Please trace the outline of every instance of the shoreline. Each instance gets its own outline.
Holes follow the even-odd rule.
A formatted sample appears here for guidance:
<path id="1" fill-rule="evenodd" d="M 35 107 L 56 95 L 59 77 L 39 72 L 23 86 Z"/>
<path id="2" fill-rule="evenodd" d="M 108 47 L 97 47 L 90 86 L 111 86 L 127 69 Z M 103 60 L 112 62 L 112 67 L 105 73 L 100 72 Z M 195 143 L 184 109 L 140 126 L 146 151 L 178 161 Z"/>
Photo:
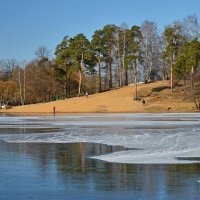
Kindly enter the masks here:
<path id="1" fill-rule="evenodd" d="M 200 111 L 196 110 L 197 111 L 176 111 L 162 112 L 158 111 L 152 112 L 59 112 L 54 114 L 53 112 L 0 112 L 0 116 L 4 115 L 11 116 L 65 116 L 78 115 L 107 115 L 130 114 L 185 114 L 200 114 Z"/>

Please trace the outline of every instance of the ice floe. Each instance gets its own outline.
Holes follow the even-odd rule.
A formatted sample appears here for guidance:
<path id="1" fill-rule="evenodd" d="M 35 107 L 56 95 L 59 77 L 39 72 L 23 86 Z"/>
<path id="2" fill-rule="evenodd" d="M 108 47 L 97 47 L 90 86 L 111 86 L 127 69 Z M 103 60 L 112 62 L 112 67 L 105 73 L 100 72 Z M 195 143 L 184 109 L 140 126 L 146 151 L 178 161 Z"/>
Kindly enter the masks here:
<path id="1" fill-rule="evenodd" d="M 116 146 L 119 145 L 129 149 L 123 151 L 92 157 L 92 158 L 109 162 L 122 163 L 145 164 L 163 164 L 200 163 L 200 113 L 184 113 L 180 114 L 176 113 L 161 113 L 159 114 L 97 114 L 85 115 L 61 116 L 17 117 L 0 117 L 0 140 L 5 142 L 18 143 L 24 142 L 29 143 L 67 143 L 84 142 L 99 143 Z M 14 129 L 11 134 L 8 134 L 10 129 Z M 48 131 L 39 131 L 44 128 Z M 33 130 L 37 128 L 37 132 Z"/>

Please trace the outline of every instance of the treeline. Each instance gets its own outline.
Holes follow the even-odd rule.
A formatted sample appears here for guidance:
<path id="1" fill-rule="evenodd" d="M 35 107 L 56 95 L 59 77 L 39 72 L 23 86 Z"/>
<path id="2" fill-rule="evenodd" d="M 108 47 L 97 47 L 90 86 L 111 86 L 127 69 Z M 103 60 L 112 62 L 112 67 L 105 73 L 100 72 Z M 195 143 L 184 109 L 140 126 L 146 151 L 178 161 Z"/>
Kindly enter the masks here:
<path id="1" fill-rule="evenodd" d="M 43 102 L 54 100 L 61 98 L 68 98 L 82 95 L 86 92 L 90 94 L 110 90 L 114 88 L 119 88 L 134 83 L 136 87 L 138 82 L 143 82 L 148 83 L 157 80 L 171 80 L 171 89 L 173 93 L 174 80 L 183 80 L 185 84 L 189 82 L 193 97 L 197 108 L 200 109 L 199 80 L 200 44 L 199 40 L 200 32 L 200 26 L 196 16 L 192 15 L 187 17 L 181 21 L 177 21 L 166 27 L 162 34 L 158 31 L 156 23 L 149 21 L 144 21 L 141 26 L 133 26 L 129 28 L 125 23 L 120 26 L 112 25 L 106 25 L 101 29 L 95 31 L 90 41 L 81 33 L 73 37 L 65 36 L 55 50 L 55 57 L 51 60 L 49 52 L 45 47 L 40 47 L 36 52 L 36 59 L 23 66 L 18 63 L 13 59 L 0 61 L 0 100 L 6 102 L 11 102 L 16 105 Z M 137 101 L 137 86 L 132 97 Z"/>

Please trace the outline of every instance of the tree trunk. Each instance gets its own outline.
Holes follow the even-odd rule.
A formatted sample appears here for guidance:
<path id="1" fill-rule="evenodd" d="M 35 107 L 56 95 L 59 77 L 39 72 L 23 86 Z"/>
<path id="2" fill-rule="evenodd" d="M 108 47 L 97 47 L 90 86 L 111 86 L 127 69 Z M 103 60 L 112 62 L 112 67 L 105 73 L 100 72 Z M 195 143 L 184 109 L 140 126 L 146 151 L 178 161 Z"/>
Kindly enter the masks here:
<path id="1" fill-rule="evenodd" d="M 80 96 L 81 92 L 82 78 L 82 73 L 80 68 L 79 73 L 79 85 L 78 92 L 78 96 Z"/>
<path id="2" fill-rule="evenodd" d="M 26 80 L 25 67 L 24 70 L 24 83 L 22 84 L 24 84 L 23 88 L 24 86 L 24 90 L 23 93 L 24 91 L 23 98 L 23 106 L 25 104 L 26 94 Z"/>
<path id="3" fill-rule="evenodd" d="M 193 88 L 194 86 L 194 67 L 192 67 L 191 72 L 191 84 Z"/>
<path id="4" fill-rule="evenodd" d="M 123 65 L 124 77 L 125 81 L 124 79 L 124 85 L 127 86 L 128 84 L 128 71 L 125 65 L 125 61 L 126 51 L 126 32 L 124 31 L 123 46 Z"/>
<path id="5" fill-rule="evenodd" d="M 173 93 L 173 65 L 171 65 L 170 70 L 170 83 L 171 89 L 171 93 Z"/>
<path id="6" fill-rule="evenodd" d="M 170 81 L 171 89 L 171 93 L 173 93 L 173 69 L 175 64 L 177 53 L 175 50 L 172 55 L 172 63 L 170 69 Z"/>
<path id="7" fill-rule="evenodd" d="M 150 83 L 151 82 L 152 68 L 152 63 L 151 61 L 148 69 L 148 77 L 147 81 Z"/>
<path id="8" fill-rule="evenodd" d="M 112 65 L 111 50 L 111 45 L 108 50 L 108 69 L 109 75 L 108 73 L 109 79 L 109 91 L 112 87 Z"/>
<path id="9" fill-rule="evenodd" d="M 102 90 L 101 85 L 101 60 L 100 55 L 99 53 L 98 64 L 98 82 L 99 90 L 99 94 Z"/>
<path id="10" fill-rule="evenodd" d="M 128 71 L 129 70 L 125 69 L 125 86 L 129 85 L 128 84 Z"/>
<path id="11" fill-rule="evenodd" d="M 137 94 L 137 61 L 135 58 L 134 65 L 134 77 L 135 89 L 135 93 L 134 100 L 137 100 L 138 99 Z"/>
<path id="12" fill-rule="evenodd" d="M 49 76 L 48 85 L 49 89 L 48 87 L 49 93 L 49 98 L 48 96 L 50 102 L 51 100 L 51 63 L 49 63 Z"/>
<path id="13" fill-rule="evenodd" d="M 83 63 L 83 58 L 84 56 L 82 51 L 81 65 L 79 71 L 79 85 L 78 92 L 78 96 L 80 96 L 81 92 L 82 81 L 82 77 Z"/>
<path id="14" fill-rule="evenodd" d="M 70 78 L 67 78 L 65 84 L 65 98 L 70 98 Z"/>
<path id="15" fill-rule="evenodd" d="M 122 85 L 122 80 L 121 82 L 122 78 L 122 67 L 121 63 L 122 65 L 121 61 L 120 50 L 119 44 L 118 47 L 118 51 L 117 49 L 118 54 L 118 58 L 117 61 L 118 59 L 117 68 L 117 77 L 118 87 L 120 88 Z"/>
<path id="16" fill-rule="evenodd" d="M 166 70 L 167 72 L 166 68 L 165 63 L 163 63 L 162 70 L 162 74 L 163 80 L 167 80 L 168 78 L 168 76 Z"/>
<path id="17" fill-rule="evenodd" d="M 186 77 L 184 77 L 184 100 L 186 100 Z"/>
<path id="18" fill-rule="evenodd" d="M 68 89 L 67 87 L 68 93 L 68 98 L 70 98 L 71 94 L 71 80 L 69 76 L 68 81 Z"/>
<path id="19" fill-rule="evenodd" d="M 66 61 L 65 63 L 65 87 L 64 85 L 65 91 L 65 98 L 66 98 L 70 97 L 68 95 L 68 67 Z"/>
<path id="20" fill-rule="evenodd" d="M 120 68 L 119 63 L 118 61 L 117 68 L 117 80 L 118 88 L 120 88 Z"/>
<path id="21" fill-rule="evenodd" d="M 22 99 L 22 91 L 21 78 L 21 69 L 19 69 L 19 85 L 20 99 L 20 104 L 22 105 L 23 100 Z"/>

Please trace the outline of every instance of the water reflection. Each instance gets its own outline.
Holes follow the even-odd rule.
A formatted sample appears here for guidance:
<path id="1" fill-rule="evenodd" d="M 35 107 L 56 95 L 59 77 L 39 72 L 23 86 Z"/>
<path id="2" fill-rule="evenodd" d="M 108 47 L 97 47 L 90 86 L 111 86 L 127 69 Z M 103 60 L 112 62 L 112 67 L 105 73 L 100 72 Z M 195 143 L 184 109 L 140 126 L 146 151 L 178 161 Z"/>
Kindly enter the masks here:
<path id="1" fill-rule="evenodd" d="M 13 199 L 14 194 L 16 199 L 25 199 L 29 198 L 36 199 L 123 199 L 197 199 L 200 195 L 199 174 L 200 164 L 180 165 L 133 165 L 108 163 L 90 159 L 90 156 L 98 155 L 116 151 L 123 150 L 123 147 L 117 146 L 109 146 L 101 144 L 84 143 L 64 144 L 29 144 L 23 143 L 13 144 L 0 142 L 0 159 L 1 163 L 0 168 L 0 189 L 1 199 Z"/>

